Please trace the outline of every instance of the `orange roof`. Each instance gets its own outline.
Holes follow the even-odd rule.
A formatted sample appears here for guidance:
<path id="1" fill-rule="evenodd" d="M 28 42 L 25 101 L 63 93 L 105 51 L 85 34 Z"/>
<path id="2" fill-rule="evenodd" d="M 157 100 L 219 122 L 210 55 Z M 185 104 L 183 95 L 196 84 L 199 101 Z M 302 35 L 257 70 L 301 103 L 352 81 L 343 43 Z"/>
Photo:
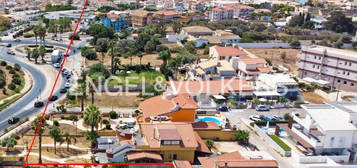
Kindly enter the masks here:
<path id="1" fill-rule="evenodd" d="M 221 129 L 217 124 L 216 122 L 211 121 L 207 121 L 205 122 L 198 122 L 192 123 L 192 126 L 195 131 L 202 130 L 221 130 Z"/>
<path id="2" fill-rule="evenodd" d="M 194 134 L 198 144 L 198 146 L 196 150 L 197 151 L 205 153 L 212 153 L 209 148 L 208 148 L 206 144 L 201 138 L 196 131 L 195 133 L 194 131 Z"/>
<path id="3" fill-rule="evenodd" d="M 191 125 L 191 124 L 186 123 L 173 122 L 169 123 L 144 123 L 140 124 L 141 132 L 141 133 L 146 140 L 146 141 L 150 148 L 160 148 L 161 144 L 161 139 L 162 135 L 160 134 L 161 130 L 175 130 L 175 138 L 176 136 L 180 137 L 182 147 L 191 148 L 196 148 L 199 146 L 195 137 L 193 129 Z"/>
<path id="4" fill-rule="evenodd" d="M 127 156 L 128 161 L 133 161 L 143 159 L 149 159 L 161 161 L 163 160 L 160 154 L 159 153 L 149 152 L 130 152 L 132 153 L 128 153 Z"/>
<path id="5" fill-rule="evenodd" d="M 239 60 L 239 61 L 244 62 L 246 64 L 265 64 L 267 63 L 265 59 L 261 58 L 242 58 L 240 59 Z"/>
<path id="6" fill-rule="evenodd" d="M 214 47 L 216 50 L 219 56 L 243 56 L 247 55 L 247 53 L 243 51 L 233 47 L 229 46 L 228 47 L 214 46 Z"/>
<path id="7" fill-rule="evenodd" d="M 192 168 L 192 166 L 189 161 L 183 160 L 174 160 L 173 163 L 175 168 Z"/>
<path id="8" fill-rule="evenodd" d="M 237 5 L 232 7 L 234 8 L 238 9 L 236 8 L 241 9 L 256 9 L 252 7 L 247 5 Z"/>
<path id="9" fill-rule="evenodd" d="M 222 168 L 226 166 L 226 167 L 231 168 L 278 168 L 278 163 L 274 160 L 249 160 L 241 156 L 242 155 L 238 152 L 232 152 L 234 153 L 229 153 L 213 157 L 199 157 L 198 159 L 201 164 L 204 168 L 210 168 L 215 167 Z"/>
<path id="10" fill-rule="evenodd" d="M 135 143 L 131 140 L 124 140 L 119 142 L 120 145 L 131 144 L 133 145 Z"/>
<path id="11" fill-rule="evenodd" d="M 161 15 L 179 15 L 180 13 L 173 11 L 157 11 L 153 13 L 156 13 L 154 14 Z"/>
<path id="12" fill-rule="evenodd" d="M 250 91 L 254 90 L 253 89 L 248 83 L 246 80 L 234 79 L 224 79 L 220 80 L 216 80 L 194 81 L 176 81 L 170 82 L 171 88 L 173 91 L 179 93 L 179 94 L 184 93 L 198 93 L 219 94 L 223 94 L 231 92 Z"/>
<path id="13" fill-rule="evenodd" d="M 176 112 L 178 108 L 187 109 L 196 109 L 200 107 L 198 105 L 189 94 L 180 94 L 175 97 L 170 99 L 166 98 L 163 96 L 158 96 L 147 99 L 140 103 L 139 108 L 143 113 L 144 118 L 149 118 L 147 117 L 162 115 L 173 112 Z"/>

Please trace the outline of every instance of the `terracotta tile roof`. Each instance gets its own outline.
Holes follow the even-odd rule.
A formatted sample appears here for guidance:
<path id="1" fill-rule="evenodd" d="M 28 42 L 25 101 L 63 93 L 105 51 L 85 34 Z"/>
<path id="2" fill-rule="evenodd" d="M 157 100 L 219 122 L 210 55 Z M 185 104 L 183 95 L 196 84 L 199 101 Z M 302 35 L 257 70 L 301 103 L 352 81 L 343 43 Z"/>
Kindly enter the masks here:
<path id="1" fill-rule="evenodd" d="M 133 161 L 143 159 L 150 159 L 155 160 L 162 161 L 163 159 L 159 153 L 149 152 L 131 152 L 127 154 L 127 157 L 128 161 Z"/>
<path id="2" fill-rule="evenodd" d="M 238 9 L 250 9 L 254 10 L 255 8 L 252 7 L 247 5 L 235 5 L 237 6 L 233 6 L 233 8 Z"/>
<path id="3" fill-rule="evenodd" d="M 198 159 L 201 164 L 204 168 L 211 168 L 215 167 L 222 168 L 226 167 L 231 168 L 278 168 L 278 163 L 274 160 L 249 160 L 245 158 L 238 152 L 232 152 L 234 153 L 229 153 L 213 157 L 199 157 Z"/>
<path id="4" fill-rule="evenodd" d="M 247 81 L 238 79 L 223 79 L 221 80 L 217 80 L 195 81 L 176 81 L 170 82 L 171 88 L 173 91 L 179 93 L 179 94 L 184 93 L 198 93 L 217 94 L 221 94 L 233 92 L 247 91 L 251 91 L 253 90 L 252 86 L 249 85 Z"/>
<path id="5" fill-rule="evenodd" d="M 180 13 L 173 11 L 157 11 L 155 12 L 154 13 L 154 14 L 161 15 L 179 15 Z"/>
<path id="6" fill-rule="evenodd" d="M 192 126 L 195 131 L 204 130 L 221 130 L 221 129 L 217 124 L 216 122 L 211 121 L 207 121 L 205 122 L 198 122 L 192 123 Z"/>
<path id="7" fill-rule="evenodd" d="M 261 58 L 242 58 L 240 59 L 239 60 L 239 61 L 244 62 L 246 64 L 265 64 L 267 63 L 265 59 Z"/>
<path id="8" fill-rule="evenodd" d="M 228 47 L 214 46 L 214 47 L 217 52 L 219 56 L 243 56 L 247 55 L 247 53 L 243 51 L 233 47 L 229 46 Z"/>
<path id="9" fill-rule="evenodd" d="M 160 148 L 161 144 L 160 140 L 160 132 L 159 130 L 171 129 L 175 129 L 178 133 L 181 139 L 182 143 L 182 147 L 191 148 L 197 148 L 198 144 L 194 134 L 193 128 L 192 128 L 191 124 L 185 123 L 180 123 L 177 122 L 173 123 L 144 123 L 140 124 L 141 132 L 141 133 L 145 139 L 147 144 L 152 148 Z"/>
<path id="10" fill-rule="evenodd" d="M 198 144 L 198 146 L 196 150 L 196 151 L 206 153 L 212 153 L 208 147 L 207 146 L 205 142 L 205 141 L 202 140 L 200 136 L 199 136 L 197 132 L 194 132 L 194 134 Z"/>
<path id="11" fill-rule="evenodd" d="M 158 96 L 147 99 L 140 103 L 139 108 L 143 113 L 144 118 L 150 117 L 153 116 L 163 115 L 169 113 L 177 111 L 179 108 L 186 109 L 196 109 L 200 107 L 198 105 L 189 94 L 180 94 L 170 99 L 163 96 Z"/>
<path id="12" fill-rule="evenodd" d="M 122 145 L 129 144 L 133 144 L 135 143 L 131 140 L 122 140 L 124 141 L 120 141 L 119 144 Z"/>
<path id="13" fill-rule="evenodd" d="M 189 161 L 183 160 L 174 160 L 173 163 L 175 168 L 192 168 L 192 166 Z"/>

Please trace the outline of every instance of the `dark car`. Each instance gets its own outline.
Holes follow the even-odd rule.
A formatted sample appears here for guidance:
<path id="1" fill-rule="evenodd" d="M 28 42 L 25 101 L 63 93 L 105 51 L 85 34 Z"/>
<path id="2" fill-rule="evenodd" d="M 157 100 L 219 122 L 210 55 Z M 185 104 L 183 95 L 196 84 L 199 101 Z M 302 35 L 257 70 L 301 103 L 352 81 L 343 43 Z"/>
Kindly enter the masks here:
<path id="1" fill-rule="evenodd" d="M 49 100 L 50 101 L 56 101 L 58 98 L 59 97 L 54 95 L 50 97 Z"/>
<path id="2" fill-rule="evenodd" d="M 66 88 L 62 88 L 61 90 L 60 88 L 60 93 L 66 93 L 67 91 L 67 89 Z"/>
<path id="3" fill-rule="evenodd" d="M 7 47 L 12 47 L 12 44 L 11 43 L 7 43 L 6 46 Z"/>
<path id="4" fill-rule="evenodd" d="M 35 101 L 34 107 L 36 108 L 40 108 L 44 106 L 44 103 L 40 101 L 36 102 Z"/>
<path id="5" fill-rule="evenodd" d="M 228 112 L 228 107 L 224 106 L 218 106 L 216 109 L 217 111 Z"/>
<path id="6" fill-rule="evenodd" d="M 18 117 L 14 117 L 8 120 L 9 125 L 10 124 L 17 124 L 15 123 L 19 122 L 20 119 Z"/>

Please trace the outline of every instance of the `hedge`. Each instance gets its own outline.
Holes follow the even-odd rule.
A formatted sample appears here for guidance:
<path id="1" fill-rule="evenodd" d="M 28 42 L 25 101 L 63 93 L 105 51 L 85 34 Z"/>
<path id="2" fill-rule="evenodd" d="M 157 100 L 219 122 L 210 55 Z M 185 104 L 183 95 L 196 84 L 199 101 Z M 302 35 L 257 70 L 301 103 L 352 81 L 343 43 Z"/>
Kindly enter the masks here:
<path id="1" fill-rule="evenodd" d="M 269 135 L 269 137 L 277 143 L 283 150 L 287 151 L 291 151 L 291 148 L 277 136 L 273 134 Z"/>

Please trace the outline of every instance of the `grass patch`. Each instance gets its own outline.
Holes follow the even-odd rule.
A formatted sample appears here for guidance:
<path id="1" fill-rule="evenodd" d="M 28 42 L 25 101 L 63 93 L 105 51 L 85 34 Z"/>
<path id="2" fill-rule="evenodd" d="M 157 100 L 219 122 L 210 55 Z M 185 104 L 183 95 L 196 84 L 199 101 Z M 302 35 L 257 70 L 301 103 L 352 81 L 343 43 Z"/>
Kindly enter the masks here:
<path id="1" fill-rule="evenodd" d="M 269 135 L 269 137 L 277 143 L 283 150 L 287 151 L 291 151 L 291 148 L 277 136 L 273 134 Z"/>
<path id="2" fill-rule="evenodd" d="M 159 72 L 155 71 L 151 72 L 133 73 L 127 75 L 123 74 L 118 75 L 114 76 L 114 79 L 113 79 L 108 82 L 108 86 L 112 86 L 123 85 L 127 83 L 131 85 L 148 84 L 154 84 L 156 83 L 156 79 L 159 77 L 163 79 L 165 79 L 163 74 Z M 115 79 L 116 78 L 118 79 Z"/>
<path id="3" fill-rule="evenodd" d="M 0 110 L 3 110 L 4 109 L 9 105 L 16 101 L 23 96 L 21 95 L 17 95 L 13 97 L 13 98 L 5 100 L 4 101 L 1 105 L 0 103 Z"/>

